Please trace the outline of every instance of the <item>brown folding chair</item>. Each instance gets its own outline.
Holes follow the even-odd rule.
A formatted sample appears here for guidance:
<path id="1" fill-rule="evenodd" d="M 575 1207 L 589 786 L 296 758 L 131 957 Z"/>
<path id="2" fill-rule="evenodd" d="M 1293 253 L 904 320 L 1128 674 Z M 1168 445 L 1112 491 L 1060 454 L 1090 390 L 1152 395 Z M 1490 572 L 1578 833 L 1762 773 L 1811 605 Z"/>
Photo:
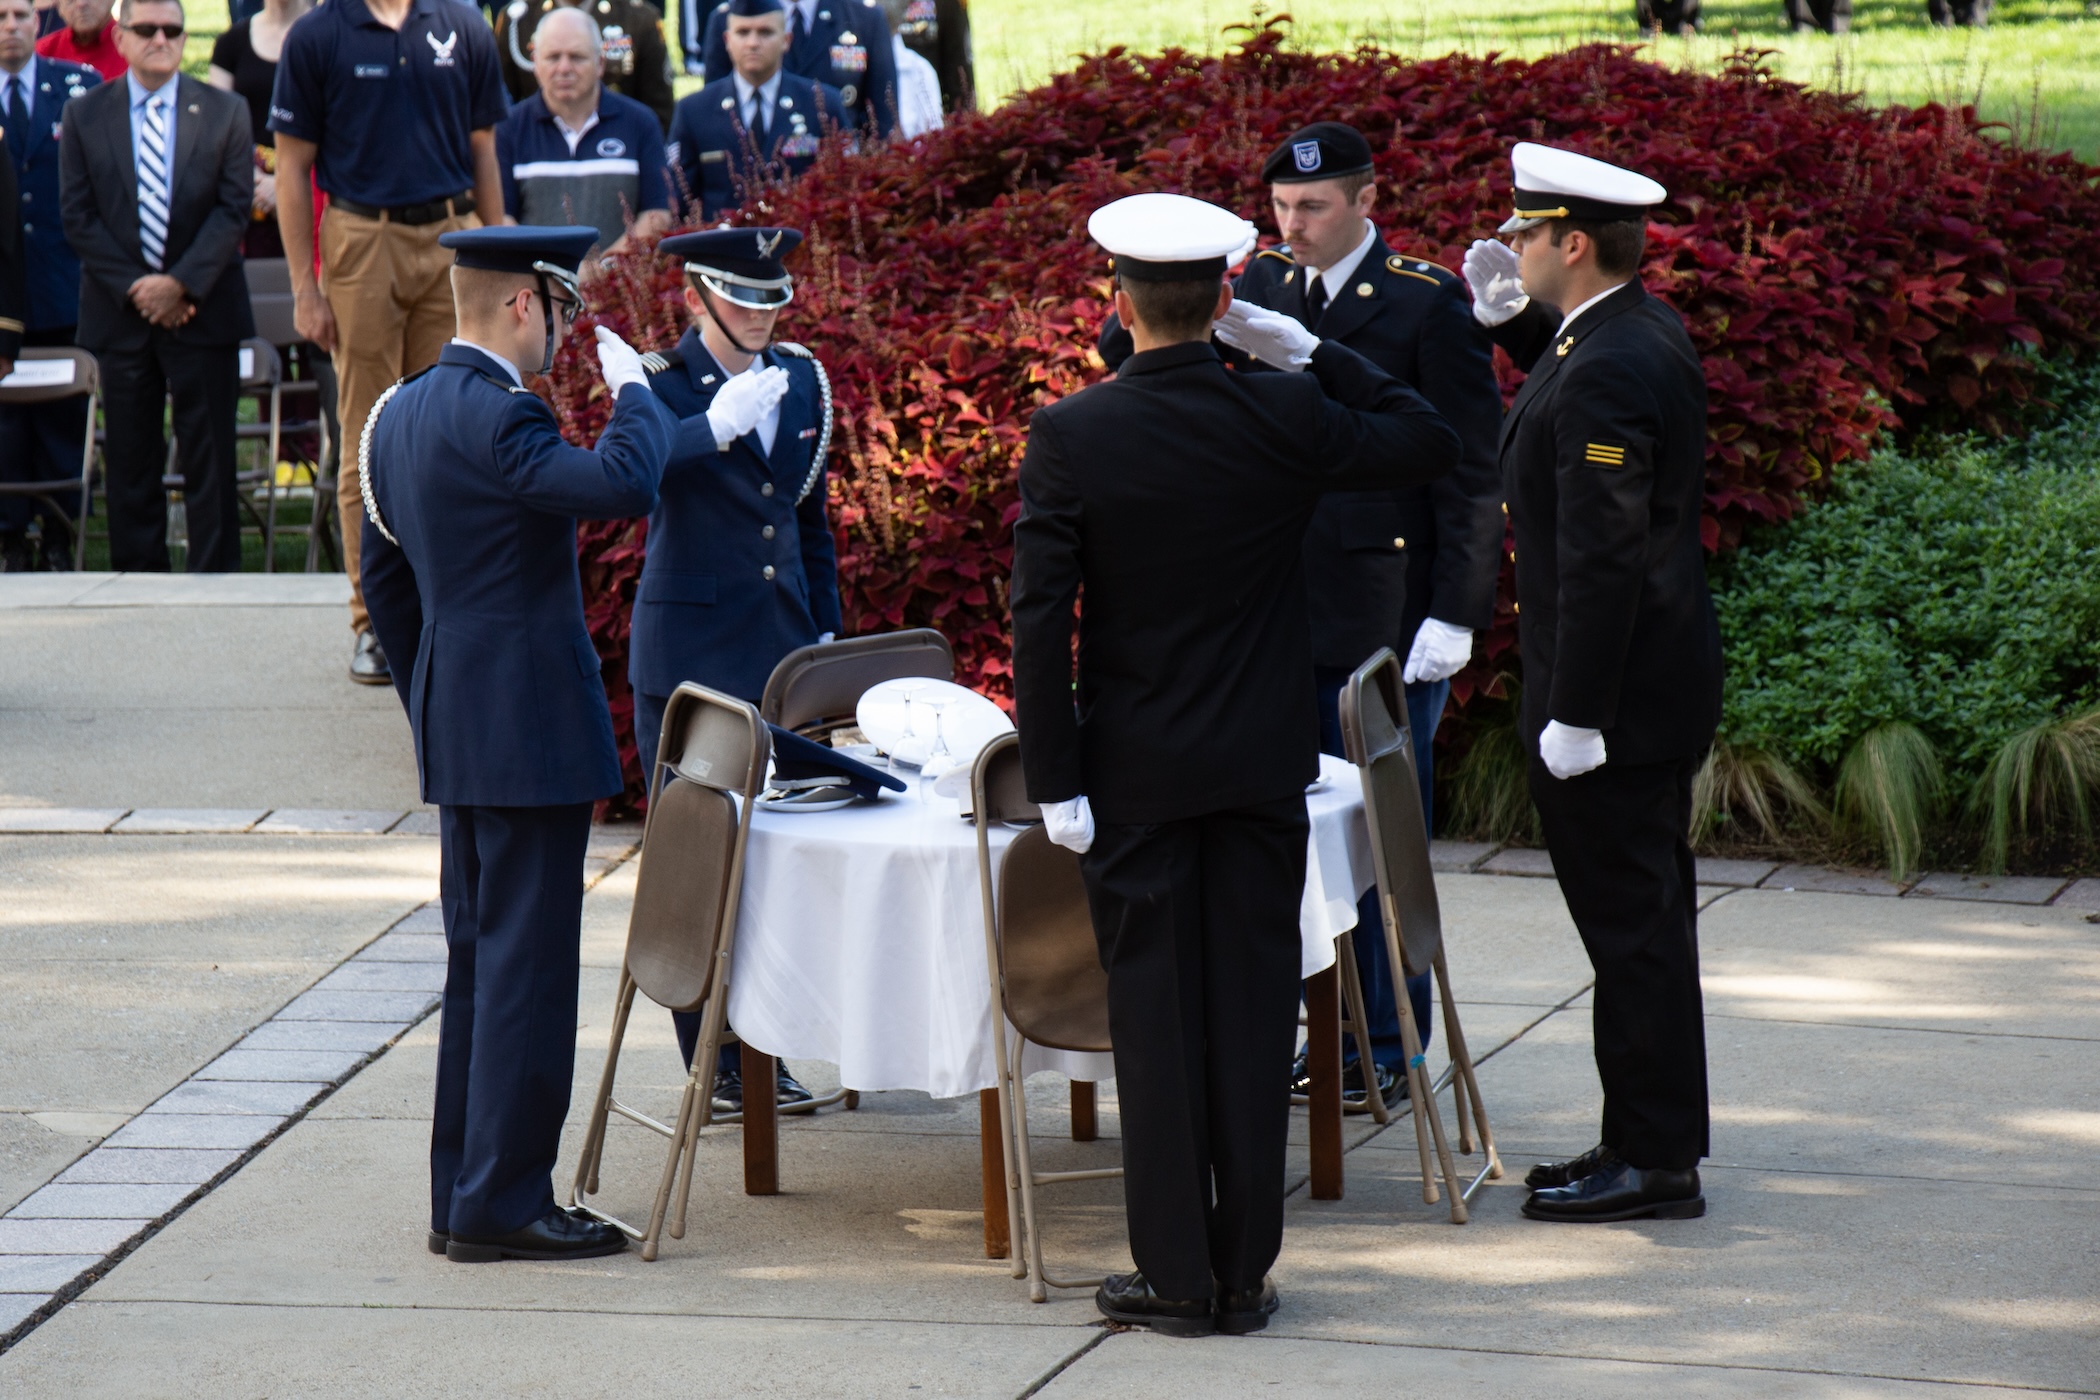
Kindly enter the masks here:
<path id="1" fill-rule="evenodd" d="M 244 470 L 237 470 L 235 480 L 241 503 L 258 525 L 263 540 L 263 572 L 274 572 L 278 506 L 277 469 L 282 443 L 283 413 L 283 368 L 276 345 L 260 337 L 250 337 L 239 346 L 239 394 L 255 400 L 259 412 L 256 423 L 236 423 L 236 451 L 244 444 L 262 443 L 261 462 Z"/>
<path id="2" fill-rule="evenodd" d="M 1450 1069 L 1432 1085 L 1421 1053 L 1410 1053 L 1407 1075 L 1427 1203 L 1439 1200 L 1430 1140 L 1451 1196 L 1451 1218 L 1462 1225 L 1468 1218 L 1466 1204 L 1485 1179 L 1501 1178 L 1502 1170 L 1451 990 L 1406 709 L 1400 661 L 1391 649 L 1382 649 L 1354 672 L 1340 693 L 1339 713 L 1345 755 L 1360 771 L 1385 938 L 1405 1043 L 1412 1051 L 1421 1041 L 1404 978 L 1431 970 L 1439 990 Z M 1460 1187 L 1434 1096 L 1448 1083 L 1452 1088 L 1461 1154 L 1472 1154 L 1475 1123 L 1486 1163 L 1468 1186 Z M 1349 982 L 1354 982 L 1353 958 L 1348 960 Z"/>
<path id="3" fill-rule="evenodd" d="M 278 426 L 269 464 L 274 484 L 276 463 L 282 459 L 285 439 L 315 434 L 316 448 L 312 462 L 312 512 L 306 525 L 282 525 L 277 518 L 277 497 L 273 488 L 267 534 L 272 546 L 266 556 L 266 571 L 274 567 L 274 540 L 278 535 L 307 536 L 305 572 L 315 572 L 324 552 L 333 568 L 337 556 L 332 523 L 336 517 L 332 460 L 338 437 L 334 420 L 336 384 L 331 360 L 309 344 L 298 362 L 311 371 L 311 378 L 287 378 L 280 374 L 275 387 L 273 416 Z M 296 327 L 289 268 L 284 257 L 248 259 L 242 264 L 259 341 L 274 347 L 282 366 L 289 363 L 286 350 L 305 341 Z M 255 425 L 241 425 L 245 434 Z"/>
<path id="4" fill-rule="evenodd" d="M 762 790 L 770 756 L 770 734 L 754 706 L 735 698 L 688 682 L 677 687 L 666 708 L 651 790 L 628 940 L 616 997 L 606 1064 L 590 1110 L 570 1203 L 641 1241 L 643 1260 L 655 1260 L 675 1186 L 677 1203 L 668 1220 L 671 1237 L 683 1238 L 699 1132 L 712 1121 L 712 1079 L 725 1025 L 730 968 L 753 802 Z M 672 1011 L 703 1011 L 702 1031 L 673 1124 L 667 1125 L 614 1098 L 615 1075 L 629 1016 L 637 990 Z M 615 1112 L 670 1139 L 649 1223 L 640 1230 L 588 1204 L 584 1198 L 597 1192 L 609 1115 Z"/>
<path id="5" fill-rule="evenodd" d="M 801 647 L 785 655 L 770 674 L 758 708 L 766 721 L 819 740 L 855 722 L 855 709 L 863 694 L 882 681 L 908 677 L 953 680 L 952 647 L 938 631 L 923 628 L 868 635 Z"/>
<path id="6" fill-rule="evenodd" d="M 15 360 L 18 367 L 41 362 L 69 361 L 71 365 L 70 376 L 62 382 L 0 386 L 0 405 L 23 405 L 55 401 L 85 395 L 89 399 L 78 488 L 79 498 L 73 518 L 74 570 L 84 569 L 86 531 L 92 488 L 92 473 L 97 434 L 95 428 L 99 398 L 99 365 L 92 353 L 73 347 L 31 347 L 20 349 Z M 62 512 L 65 508 L 59 497 L 72 495 L 70 477 L 40 482 L 0 483 L 0 495 L 30 497 Z"/>
<path id="7" fill-rule="evenodd" d="M 1040 1173 L 1032 1165 L 1025 1085 L 1020 1068 L 1025 1042 L 1074 1052 L 1110 1052 L 1106 975 L 1101 965 L 1076 854 L 1052 843 L 1040 824 L 1025 829 L 1007 847 L 995 878 L 989 836 L 993 822 L 1040 821 L 1040 809 L 1025 797 L 1018 737 L 1009 733 L 991 742 L 977 755 L 972 774 L 972 795 L 994 1024 L 997 1090 L 1010 1221 L 1020 1221 L 1021 1233 L 1013 1252 L 1013 1277 L 1028 1277 L 1032 1301 L 1045 1302 L 1048 1288 L 1098 1287 L 1103 1278 L 1063 1279 L 1050 1276 L 1044 1266 L 1034 1190 L 1041 1184 L 1122 1177 L 1121 1167 Z"/>

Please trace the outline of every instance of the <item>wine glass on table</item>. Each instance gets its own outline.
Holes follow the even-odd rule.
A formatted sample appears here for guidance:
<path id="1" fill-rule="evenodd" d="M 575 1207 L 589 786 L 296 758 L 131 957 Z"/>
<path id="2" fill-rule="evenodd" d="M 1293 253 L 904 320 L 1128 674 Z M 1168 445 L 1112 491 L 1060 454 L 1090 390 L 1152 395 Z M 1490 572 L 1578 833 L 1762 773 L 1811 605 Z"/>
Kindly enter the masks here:
<path id="1" fill-rule="evenodd" d="M 922 768 L 922 773 L 937 779 L 954 763 L 954 756 L 946 742 L 943 726 L 943 715 L 953 703 L 952 696 L 936 695 L 920 701 L 921 706 L 931 713 L 933 722 L 933 739 Z"/>
<path id="2" fill-rule="evenodd" d="M 917 738 L 913 711 L 915 698 L 929 688 L 924 682 L 906 682 L 895 686 L 894 693 L 901 699 L 904 709 L 904 722 L 902 730 L 892 747 L 889 756 L 889 771 L 894 776 L 900 772 L 900 756 Z"/>

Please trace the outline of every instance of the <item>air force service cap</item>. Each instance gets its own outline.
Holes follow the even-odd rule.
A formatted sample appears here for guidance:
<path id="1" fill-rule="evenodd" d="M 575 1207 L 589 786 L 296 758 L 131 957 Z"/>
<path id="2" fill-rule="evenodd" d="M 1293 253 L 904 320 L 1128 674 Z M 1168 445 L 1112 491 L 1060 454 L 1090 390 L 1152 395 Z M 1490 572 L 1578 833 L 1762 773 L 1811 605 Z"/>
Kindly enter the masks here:
<path id="1" fill-rule="evenodd" d="M 456 265 L 464 268 L 553 276 L 574 293 L 578 284 L 578 266 L 601 237 L 597 229 L 587 226 L 500 226 L 455 230 L 440 235 L 437 243 L 453 252 Z"/>
<path id="2" fill-rule="evenodd" d="M 755 17 L 785 11 L 785 0 L 727 0 L 727 4 L 723 6 L 728 16 L 739 17 Z"/>
<path id="3" fill-rule="evenodd" d="M 893 776 L 817 742 L 776 725 L 768 725 L 772 741 L 773 770 L 768 793 L 775 805 L 810 806 L 839 800 L 845 794 L 868 801 L 877 798 L 883 787 L 906 792 L 906 784 Z"/>
<path id="4" fill-rule="evenodd" d="M 714 229 L 664 238 L 657 247 L 661 255 L 684 260 L 686 271 L 724 299 L 752 309 L 776 309 L 793 300 L 793 279 L 782 262 L 804 239 L 796 229 L 771 227 L 740 227 Z"/>
<path id="5" fill-rule="evenodd" d="M 1365 138 L 1354 128 L 1344 123 L 1327 121 L 1311 124 L 1293 134 L 1268 155 L 1261 170 L 1262 181 L 1269 184 L 1312 182 L 1369 173 L 1373 169 L 1372 152 Z"/>
<path id="6" fill-rule="evenodd" d="M 1668 198 L 1665 188 L 1652 179 L 1616 165 L 1560 149 L 1522 141 L 1513 147 L 1512 160 L 1515 190 L 1513 215 L 1498 228 L 1499 234 L 1515 233 L 1556 217 L 1606 222 L 1639 219 Z"/>
<path id="7" fill-rule="evenodd" d="M 1214 204 L 1181 195 L 1150 193 L 1121 198 L 1095 211 L 1088 220 L 1088 234 L 1113 257 L 1117 277 L 1129 281 L 1170 281 L 1221 278 L 1228 267 L 1252 251 L 1258 235 L 1254 224 Z"/>

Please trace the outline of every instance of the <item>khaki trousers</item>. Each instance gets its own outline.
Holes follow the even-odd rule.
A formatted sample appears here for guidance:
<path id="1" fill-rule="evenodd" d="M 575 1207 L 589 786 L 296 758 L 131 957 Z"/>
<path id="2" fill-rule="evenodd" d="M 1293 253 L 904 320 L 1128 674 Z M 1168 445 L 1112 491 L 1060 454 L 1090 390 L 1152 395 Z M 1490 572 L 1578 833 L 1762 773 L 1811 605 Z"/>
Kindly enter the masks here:
<path id="1" fill-rule="evenodd" d="M 324 212 L 320 237 L 322 290 L 337 323 L 338 419 L 343 437 L 337 495 L 345 569 L 352 583 L 351 622 L 353 633 L 369 627 L 360 580 L 360 545 L 364 509 L 357 465 L 362 429 L 376 399 L 397 380 L 432 365 L 455 332 L 455 313 L 449 274 L 453 256 L 436 242 L 443 232 L 481 226 L 472 213 L 414 226 L 355 215 L 331 204 Z"/>

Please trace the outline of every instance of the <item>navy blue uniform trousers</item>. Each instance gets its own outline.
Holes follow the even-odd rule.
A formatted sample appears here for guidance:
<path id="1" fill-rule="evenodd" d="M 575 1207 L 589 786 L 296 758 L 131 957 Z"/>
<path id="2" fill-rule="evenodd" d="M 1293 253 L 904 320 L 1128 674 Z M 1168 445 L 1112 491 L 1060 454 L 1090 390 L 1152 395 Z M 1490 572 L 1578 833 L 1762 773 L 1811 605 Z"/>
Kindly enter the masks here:
<path id="1" fill-rule="evenodd" d="M 431 1147 L 432 1229 L 470 1236 L 495 1236 L 523 1227 L 555 1208 L 552 1175 L 571 1094 L 578 1001 L 582 872 L 593 803 L 536 807 L 440 806 L 441 896 L 448 951 Z"/>

